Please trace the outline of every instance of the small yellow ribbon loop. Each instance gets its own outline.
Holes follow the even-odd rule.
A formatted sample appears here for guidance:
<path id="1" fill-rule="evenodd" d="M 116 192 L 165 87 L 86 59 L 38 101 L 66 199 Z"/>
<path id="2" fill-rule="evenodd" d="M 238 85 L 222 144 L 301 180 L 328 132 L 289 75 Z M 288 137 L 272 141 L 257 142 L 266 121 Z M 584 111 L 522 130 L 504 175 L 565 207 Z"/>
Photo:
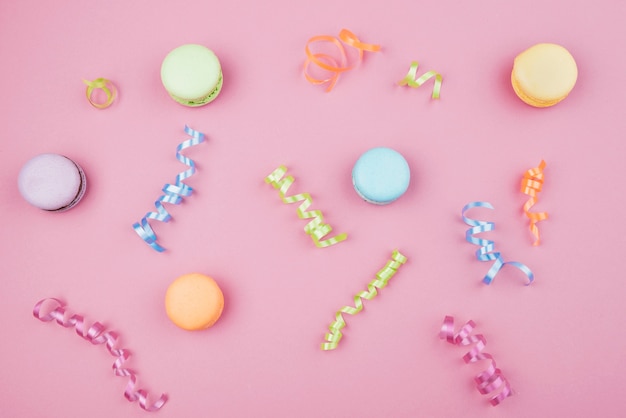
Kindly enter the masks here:
<path id="1" fill-rule="evenodd" d="M 320 248 L 331 246 L 347 239 L 347 234 L 343 233 L 324 240 L 321 239 L 332 231 L 332 227 L 323 222 L 323 216 L 320 210 L 306 211 L 312 205 L 312 199 L 309 193 L 303 193 L 290 196 L 286 196 L 287 191 L 294 182 L 294 178 L 289 175 L 284 177 L 288 169 L 283 165 L 281 165 L 269 175 L 265 178 L 265 182 L 272 185 L 276 189 L 278 189 L 281 200 L 285 203 L 289 204 L 291 203 L 302 202 L 297 209 L 297 214 L 300 219 L 312 219 L 304 228 L 305 233 L 310 236 L 317 247 Z"/>
<path id="2" fill-rule="evenodd" d="M 438 73 L 432 70 L 427 72 L 418 78 L 416 79 L 417 75 L 417 71 L 419 64 L 417 61 L 412 61 L 407 75 L 403 79 L 398 82 L 398 85 L 403 86 L 407 85 L 410 87 L 417 88 L 424 84 L 427 81 L 434 77 L 435 79 L 432 95 L 431 97 L 434 99 L 439 99 L 442 81 L 442 76 Z"/>
<path id="3" fill-rule="evenodd" d="M 114 84 L 109 80 L 105 78 L 98 78 L 92 81 L 86 80 L 82 81 L 87 85 L 86 94 L 87 99 L 91 105 L 99 109 L 103 109 L 109 107 L 114 101 L 117 95 L 117 90 Z M 96 102 L 92 96 L 93 92 L 98 89 L 102 90 L 106 96 L 106 101 L 102 102 Z"/>
<path id="4" fill-rule="evenodd" d="M 548 212 L 530 212 L 531 207 L 537 203 L 537 195 L 542 189 L 544 178 L 543 170 L 547 164 L 542 160 L 538 167 L 530 169 L 525 173 L 521 183 L 521 192 L 529 196 L 529 198 L 523 206 L 523 210 L 530 221 L 529 229 L 535 238 L 532 246 L 538 246 L 540 243 L 540 236 L 538 228 L 536 225 L 539 222 L 548 218 Z"/>
<path id="5" fill-rule="evenodd" d="M 341 313 L 354 315 L 360 312 L 363 308 L 362 299 L 372 300 L 377 294 L 377 289 L 381 289 L 385 287 L 390 279 L 395 275 L 400 266 L 406 262 L 408 259 L 397 250 L 394 250 L 392 254 L 392 260 L 387 262 L 385 266 L 376 274 L 376 278 L 367 285 L 367 291 L 362 291 L 354 296 L 354 307 L 348 306 L 342 307 L 336 314 L 335 321 L 330 324 L 329 329 L 330 332 L 325 334 L 325 342 L 321 344 L 321 349 L 326 351 L 336 349 L 343 336 L 341 330 L 347 325 Z"/>

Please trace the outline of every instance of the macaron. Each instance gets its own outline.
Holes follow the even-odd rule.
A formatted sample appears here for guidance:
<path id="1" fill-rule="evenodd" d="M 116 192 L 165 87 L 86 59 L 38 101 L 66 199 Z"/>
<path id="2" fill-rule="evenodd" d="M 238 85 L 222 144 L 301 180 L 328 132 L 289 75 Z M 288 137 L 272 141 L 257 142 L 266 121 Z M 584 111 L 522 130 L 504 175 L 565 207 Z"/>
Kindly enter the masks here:
<path id="1" fill-rule="evenodd" d="M 396 200 L 406 192 L 410 182 L 410 168 L 405 158 L 398 152 L 390 148 L 382 147 L 377 147 L 369 150 L 362 154 L 356 162 L 352 171 L 352 178 L 354 189 L 361 198 L 370 203 L 381 205 L 388 204 Z"/>
<path id="2" fill-rule="evenodd" d="M 220 62 L 214 52 L 204 46 L 196 44 L 188 44 L 177 47 L 166 55 L 162 63 L 161 70 L 161 78 L 163 85 L 171 97 L 180 104 L 192 107 L 203 106 L 214 100 L 220 93 L 223 82 L 223 76 Z"/>
<path id="3" fill-rule="evenodd" d="M 48 153 L 38 155 L 26 162 L 18 175 L 18 188 L 20 193 L 27 202 L 36 207 L 47 211 L 60 212 L 67 210 L 75 206 L 83 198 L 87 183 L 84 171 L 78 164 L 67 157 L 58 154 Z"/>
<path id="4" fill-rule="evenodd" d="M 576 84 L 578 73 L 577 65 L 573 57 L 567 49 L 559 45 L 550 43 L 540 43 L 529 48 L 521 53 L 515 58 L 511 75 L 511 81 L 514 91 L 521 100 L 534 107 L 547 107 L 555 105 L 567 97 Z"/>
<path id="5" fill-rule="evenodd" d="M 174 324 L 183 329 L 192 331 L 205 329 L 210 327 L 220 318 L 224 305 L 224 299 L 222 291 L 214 279 L 206 275 L 198 273 L 184 274 L 171 283 L 166 292 L 165 299 L 165 307 L 167 315 Z"/>

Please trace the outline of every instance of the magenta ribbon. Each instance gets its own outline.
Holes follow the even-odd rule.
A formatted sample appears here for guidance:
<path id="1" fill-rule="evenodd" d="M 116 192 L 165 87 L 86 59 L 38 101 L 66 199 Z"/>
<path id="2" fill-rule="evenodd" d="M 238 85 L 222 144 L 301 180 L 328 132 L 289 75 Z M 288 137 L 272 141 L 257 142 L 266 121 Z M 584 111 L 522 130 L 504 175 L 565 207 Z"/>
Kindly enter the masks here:
<path id="1" fill-rule="evenodd" d="M 502 402 L 505 398 L 512 396 L 513 392 L 508 381 L 497 366 L 493 356 L 482 351 L 486 346 L 486 338 L 481 334 L 471 335 L 475 325 L 474 321 L 470 320 L 460 329 L 458 333 L 454 334 L 454 318 L 451 316 L 445 316 L 440 332 L 439 337 L 454 345 L 465 346 L 475 344 L 475 346 L 463 356 L 464 363 L 476 362 L 480 360 L 486 360 L 490 363 L 486 370 L 476 375 L 474 379 L 479 392 L 485 395 L 496 391 L 500 389 L 499 393 L 490 398 L 490 403 L 495 406 Z"/>
<path id="2" fill-rule="evenodd" d="M 116 376 L 128 377 L 129 379 L 124 392 L 126 399 L 131 402 L 138 401 L 141 408 L 149 412 L 153 412 L 159 410 L 166 402 L 168 398 L 166 394 L 162 394 L 161 397 L 150 406 L 147 405 L 147 392 L 142 389 L 136 389 L 138 380 L 134 372 L 121 366 L 130 356 L 130 352 L 126 349 L 116 347 L 118 339 L 118 334 L 113 331 L 105 331 L 105 327 L 100 322 L 94 322 L 92 326 L 87 329 L 83 317 L 79 315 L 75 314 L 66 319 L 65 303 L 55 298 L 47 298 L 41 300 L 34 306 L 33 315 L 38 319 L 44 322 L 48 322 L 54 320 L 60 325 L 66 328 L 75 327 L 76 332 L 79 336 L 93 344 L 105 344 L 107 349 L 112 356 L 117 357 L 112 366 L 113 371 Z M 54 302 L 56 306 L 51 312 L 41 317 L 42 305 L 48 301 Z"/>

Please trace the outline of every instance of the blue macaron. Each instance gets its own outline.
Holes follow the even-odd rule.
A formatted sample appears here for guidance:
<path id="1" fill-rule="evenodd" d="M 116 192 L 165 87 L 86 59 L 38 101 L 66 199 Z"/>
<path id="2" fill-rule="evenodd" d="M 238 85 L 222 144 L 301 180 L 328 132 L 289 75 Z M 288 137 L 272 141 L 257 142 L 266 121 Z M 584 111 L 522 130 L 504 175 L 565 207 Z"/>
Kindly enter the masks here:
<path id="1" fill-rule="evenodd" d="M 409 166 L 405 158 L 399 153 L 391 148 L 381 147 L 377 147 L 369 150 L 362 154 L 354 165 L 352 172 L 352 179 L 356 193 L 366 201 L 370 203 L 381 205 L 389 204 L 403 195 L 408 188 L 410 181 L 410 171 Z"/>

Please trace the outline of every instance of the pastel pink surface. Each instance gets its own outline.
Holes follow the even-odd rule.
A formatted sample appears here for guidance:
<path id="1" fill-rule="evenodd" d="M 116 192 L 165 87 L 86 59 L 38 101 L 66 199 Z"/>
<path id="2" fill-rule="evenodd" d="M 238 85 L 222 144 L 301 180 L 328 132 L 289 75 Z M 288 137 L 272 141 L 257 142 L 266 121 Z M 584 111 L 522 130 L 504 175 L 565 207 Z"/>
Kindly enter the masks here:
<path id="1" fill-rule="evenodd" d="M 166 391 L 170 398 L 158 417 L 346 417 L 625 416 L 622 390 L 626 383 L 624 298 L 626 288 L 620 261 L 626 246 L 626 226 L 620 219 L 626 200 L 621 182 L 626 176 L 626 127 L 622 104 L 626 3 L 616 0 L 589 3 L 552 0 L 415 3 L 411 1 L 366 2 L 321 0 L 307 5 L 281 0 L 210 3 L 194 0 L 183 3 L 114 0 L 103 4 L 66 0 L 62 5 L 28 0 L 0 3 L 0 53 L 15 65 L 1 65 L 0 128 L 0 211 L 5 221 L 0 248 L 2 263 L 0 416 L 14 417 L 146 417 L 146 412 L 122 397 L 126 381 L 111 372 L 112 358 L 102 346 L 93 346 L 68 329 L 34 319 L 30 311 L 39 299 L 53 296 L 67 301 L 69 310 L 118 332 L 142 387 L 155 397 Z M 533 109 L 517 99 L 508 80 L 516 53 L 540 41 L 565 45 L 579 64 L 579 82 L 566 100 L 549 109 Z M 89 191 L 80 204 L 61 217 L 31 207 L 19 195 L 16 179 L 23 162 L 45 151 L 71 155 L 89 172 Z M 216 52 L 223 66 L 225 84 L 218 99 L 195 110 L 174 103 L 160 84 L 159 65 L 169 50 L 184 43 L 201 43 Z M 205 332 L 185 333 L 168 320 L 163 307 L 164 292 L 174 278 L 197 270 L 217 279 L 227 305 L 219 322 Z M 302 74 L 305 41 L 316 34 L 337 35 L 344 26 L 365 42 L 382 44 L 382 52 L 366 54 L 359 68 L 342 75 L 331 94 L 306 82 Z M 363 149 L 388 146 L 405 156 L 416 179 L 402 198 L 385 208 L 365 203 L 354 192 L 349 171 Z M 444 315 L 454 315 L 458 325 L 472 318 L 516 394 L 494 409 L 476 389 L 471 378 L 481 369 L 461 362 L 465 351 L 437 339 Z M 138 238 L 130 226 L 151 209 L 163 186 L 185 168 L 174 156 L 186 124 L 207 134 L 208 141 L 185 152 L 196 161 L 198 172 L 188 180 L 195 193 L 178 206 L 168 206 L 174 221 L 153 224 L 166 253 L 157 254 Z M 535 272 L 535 283 L 525 288 L 522 273 L 507 266 L 488 287 L 479 282 L 490 265 L 474 259 L 475 247 L 465 242 L 461 208 L 472 200 L 489 200 L 496 210 L 476 210 L 475 217 L 494 221 L 497 229 L 489 234 L 506 260 L 522 261 Z M 284 204 L 263 178 L 283 163 L 295 178 L 292 192 L 308 192 L 336 233 L 348 232 L 348 240 L 326 249 L 315 248 L 293 206 Z M 343 340 L 333 353 L 318 349 L 335 312 L 370 282 L 397 247 L 409 260 L 359 315 L 347 317 Z M 545 181 L 536 210 L 549 212 L 551 218 L 538 224 L 543 243 L 533 248 L 519 185 L 524 172 L 546 160 Z M 120 94 L 112 107 L 97 111 L 86 102 L 83 80 L 105 77 L 115 82 Z M 444 76 L 440 101 L 430 100 L 431 83 L 417 89 L 396 86 L 414 59 L 420 62 L 418 75 L 432 68 Z"/>

